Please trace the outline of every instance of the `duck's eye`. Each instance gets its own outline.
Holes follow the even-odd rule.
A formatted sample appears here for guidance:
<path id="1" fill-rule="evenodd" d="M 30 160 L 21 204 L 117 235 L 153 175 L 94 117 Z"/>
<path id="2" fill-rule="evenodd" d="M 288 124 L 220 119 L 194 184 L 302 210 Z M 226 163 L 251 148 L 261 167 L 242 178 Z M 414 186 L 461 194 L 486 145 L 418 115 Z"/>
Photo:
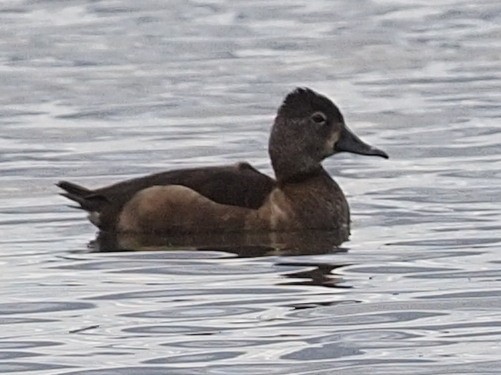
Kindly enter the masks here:
<path id="1" fill-rule="evenodd" d="M 311 117 L 312 120 L 317 124 L 325 124 L 327 120 L 327 119 L 324 113 L 320 112 L 315 112 Z"/>

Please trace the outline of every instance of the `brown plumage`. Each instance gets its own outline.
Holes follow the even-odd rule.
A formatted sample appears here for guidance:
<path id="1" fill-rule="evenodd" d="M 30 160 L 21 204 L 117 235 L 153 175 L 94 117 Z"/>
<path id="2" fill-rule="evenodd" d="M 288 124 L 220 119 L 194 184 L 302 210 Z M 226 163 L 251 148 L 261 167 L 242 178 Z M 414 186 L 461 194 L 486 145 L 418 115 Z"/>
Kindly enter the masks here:
<path id="1" fill-rule="evenodd" d="M 57 185 L 65 191 L 62 195 L 78 203 L 81 208 L 89 212 L 90 221 L 103 231 L 141 233 L 193 233 L 259 231 L 298 231 L 310 229 L 331 230 L 339 231 L 344 239 L 348 238 L 350 217 L 348 204 L 341 189 L 322 167 L 322 160 L 338 152 L 344 151 L 387 158 L 385 153 L 364 143 L 348 129 L 338 108 L 327 98 L 307 88 L 298 88 L 288 95 L 279 109 L 272 129 L 269 144 L 270 156 L 277 180 L 259 172 L 246 162 L 228 166 L 199 168 L 169 171 L 129 180 L 93 190 L 63 180 Z"/>

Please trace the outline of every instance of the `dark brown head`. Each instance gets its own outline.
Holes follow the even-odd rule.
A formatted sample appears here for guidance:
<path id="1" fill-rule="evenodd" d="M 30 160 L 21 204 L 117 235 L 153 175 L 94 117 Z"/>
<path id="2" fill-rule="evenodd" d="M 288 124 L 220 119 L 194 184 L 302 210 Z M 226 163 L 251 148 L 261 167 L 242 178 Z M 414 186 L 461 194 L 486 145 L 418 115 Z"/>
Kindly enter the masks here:
<path id="1" fill-rule="evenodd" d="M 321 161 L 327 157 L 339 152 L 348 152 L 365 155 L 373 155 L 388 158 L 386 153 L 365 143 L 349 130 L 345 124 L 342 114 L 333 102 L 326 97 L 308 88 L 298 88 L 287 95 L 277 114 L 271 133 L 269 143 L 269 151 L 272 164 L 278 181 L 283 182 L 316 173 L 321 170 Z"/>

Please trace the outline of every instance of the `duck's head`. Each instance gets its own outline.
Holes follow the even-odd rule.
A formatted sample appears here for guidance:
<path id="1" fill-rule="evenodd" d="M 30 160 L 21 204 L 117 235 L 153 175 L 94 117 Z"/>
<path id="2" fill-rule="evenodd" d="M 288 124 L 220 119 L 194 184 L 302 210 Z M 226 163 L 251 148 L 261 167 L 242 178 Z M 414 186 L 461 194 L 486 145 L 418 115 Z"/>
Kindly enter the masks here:
<path id="1" fill-rule="evenodd" d="M 388 158 L 387 154 L 383 151 L 367 144 L 355 135 L 345 124 L 343 116 L 335 104 L 326 97 L 308 88 L 298 88 L 287 95 L 279 109 L 271 133 L 269 143 L 269 150 L 271 161 L 278 181 L 294 180 L 315 173 L 320 170 L 322 160 L 336 153 L 343 152 L 349 152 L 357 154 L 378 156 Z"/>

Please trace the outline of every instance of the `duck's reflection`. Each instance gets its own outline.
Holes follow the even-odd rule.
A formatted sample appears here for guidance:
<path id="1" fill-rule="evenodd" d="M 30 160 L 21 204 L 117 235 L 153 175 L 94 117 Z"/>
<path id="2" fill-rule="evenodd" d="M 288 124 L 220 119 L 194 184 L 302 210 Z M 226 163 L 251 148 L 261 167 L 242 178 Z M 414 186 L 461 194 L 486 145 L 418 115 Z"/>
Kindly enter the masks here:
<path id="1" fill-rule="evenodd" d="M 285 233 L 279 232 L 253 233 L 199 234 L 193 235 L 165 236 L 127 233 L 114 233 L 100 232 L 95 240 L 88 244 L 92 251 L 101 252 L 134 251 L 196 250 L 211 251 L 219 251 L 231 253 L 241 257 L 255 257 L 277 255 L 309 255 L 322 254 L 343 251 L 339 246 L 345 238 L 341 234 L 331 231 L 305 231 L 301 232 L 291 232 Z"/>
<path id="2" fill-rule="evenodd" d="M 95 240 L 89 244 L 91 251 L 100 252 L 145 251 L 172 251 L 181 250 L 221 252 L 244 258 L 253 257 L 315 255 L 343 252 L 348 251 L 338 246 L 343 242 L 340 235 L 334 232 L 316 231 L 303 231 L 305 232 L 281 233 L 244 233 L 222 234 L 205 234 L 174 236 L 165 236 L 123 233 L 119 234 L 113 233 L 100 232 Z M 285 261 L 283 258 L 277 262 L 277 266 L 298 267 L 297 271 L 288 271 L 282 275 L 290 281 L 285 281 L 280 285 L 304 285 L 337 288 L 342 280 L 335 272 L 336 269 L 344 267 L 345 264 L 318 263 L 313 259 L 302 261 L 292 259 Z"/>
<path id="3" fill-rule="evenodd" d="M 346 264 L 310 263 L 297 263 L 299 262 L 289 263 L 283 262 L 276 265 L 294 266 L 296 267 L 300 266 L 305 267 L 300 270 L 284 274 L 285 277 L 292 280 L 280 284 L 282 285 L 305 285 L 329 287 L 344 288 L 350 288 L 349 285 L 340 286 L 339 284 L 343 282 L 342 278 L 336 274 L 335 270 L 346 266 Z"/>

